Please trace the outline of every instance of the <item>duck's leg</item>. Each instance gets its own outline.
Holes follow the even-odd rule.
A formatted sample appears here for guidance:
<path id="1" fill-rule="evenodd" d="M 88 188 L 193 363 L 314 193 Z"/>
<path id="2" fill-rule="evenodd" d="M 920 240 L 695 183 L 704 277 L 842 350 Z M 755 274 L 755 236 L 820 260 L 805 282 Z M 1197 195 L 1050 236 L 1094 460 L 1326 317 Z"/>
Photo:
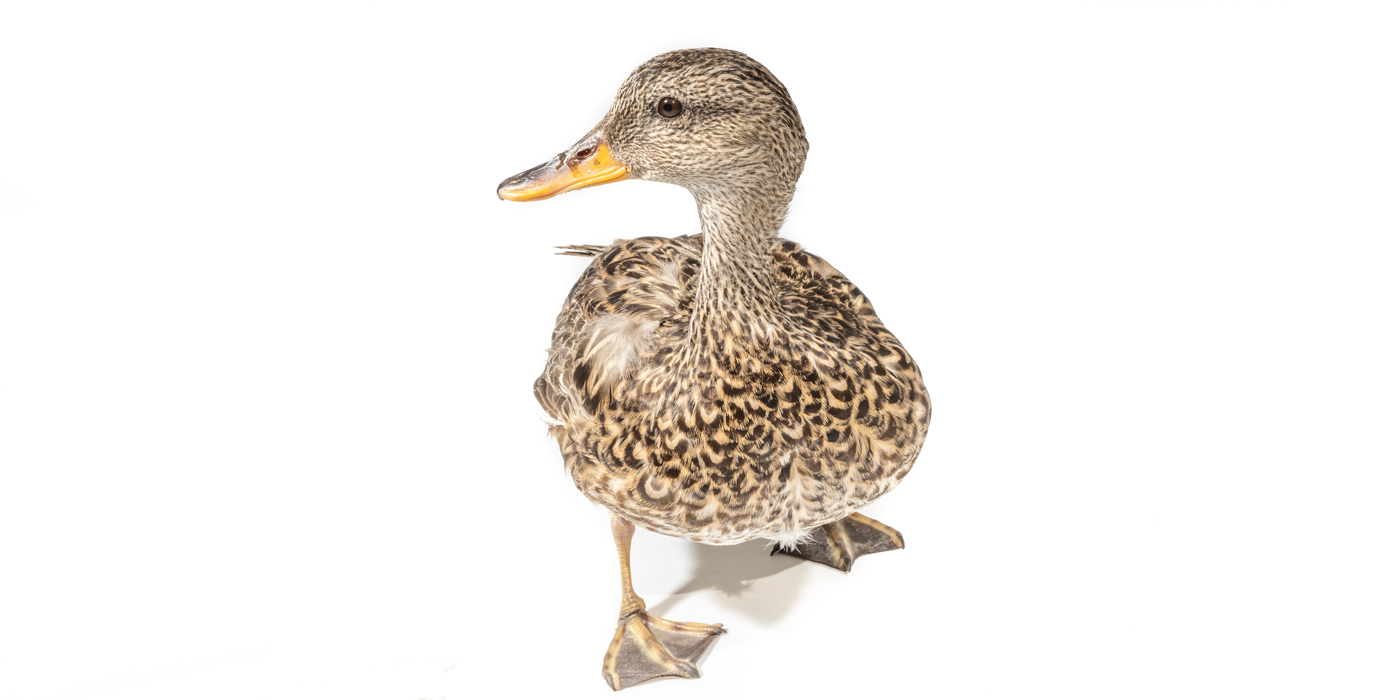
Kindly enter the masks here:
<path id="1" fill-rule="evenodd" d="M 679 623 L 651 615 L 645 611 L 645 602 L 633 591 L 630 572 L 630 543 L 636 528 L 628 521 L 613 513 L 611 527 L 620 560 L 623 595 L 617 630 L 604 658 L 603 675 L 610 687 L 616 691 L 660 676 L 678 676 L 692 679 L 698 677 L 699 671 L 695 664 L 714 640 L 725 631 L 721 624 Z"/>
<path id="2" fill-rule="evenodd" d="M 811 532 L 813 540 L 798 544 L 794 551 L 782 551 L 784 553 L 827 565 L 846 572 L 850 571 L 855 560 L 863 555 L 904 548 L 903 536 L 897 530 L 858 513 L 852 513 L 845 518 L 822 526 Z M 775 548 L 773 554 L 781 551 Z"/>

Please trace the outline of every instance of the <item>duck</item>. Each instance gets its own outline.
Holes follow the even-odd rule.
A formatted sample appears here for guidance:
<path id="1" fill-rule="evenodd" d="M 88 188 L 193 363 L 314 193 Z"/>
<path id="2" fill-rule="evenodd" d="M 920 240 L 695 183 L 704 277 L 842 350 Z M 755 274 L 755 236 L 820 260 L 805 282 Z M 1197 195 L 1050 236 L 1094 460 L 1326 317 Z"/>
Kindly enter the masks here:
<path id="1" fill-rule="evenodd" d="M 698 660 L 725 630 L 724 625 L 670 621 L 649 613 L 631 584 L 630 545 L 636 527 L 709 545 L 731 545 L 766 537 L 781 551 L 845 571 L 862 555 L 905 548 L 900 531 L 855 512 L 899 485 L 917 459 L 930 427 L 930 400 L 918 364 L 880 320 L 865 294 L 827 261 L 779 235 L 810 149 L 800 115 L 786 87 L 761 63 L 738 51 L 706 47 L 662 53 L 639 65 L 620 86 L 606 115 L 575 144 L 542 164 L 507 178 L 496 188 L 499 199 L 515 202 L 539 201 L 577 190 L 636 179 L 673 184 L 689 190 L 697 204 L 701 233 L 673 238 L 642 236 L 601 245 L 564 245 L 562 254 L 591 258 L 557 316 L 545 368 L 533 386 L 569 475 L 583 496 L 609 510 L 622 578 L 622 604 L 614 636 L 604 656 L 603 678 L 614 691 L 662 676 L 699 677 Z"/>

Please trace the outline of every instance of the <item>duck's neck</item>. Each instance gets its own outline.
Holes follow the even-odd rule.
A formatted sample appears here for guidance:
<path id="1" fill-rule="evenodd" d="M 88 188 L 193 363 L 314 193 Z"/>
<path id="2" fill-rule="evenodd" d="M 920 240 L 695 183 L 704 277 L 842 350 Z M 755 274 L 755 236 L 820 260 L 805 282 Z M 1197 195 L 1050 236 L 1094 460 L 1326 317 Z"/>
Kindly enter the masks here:
<path id="1" fill-rule="evenodd" d="M 739 360 L 746 357 L 763 357 L 774 342 L 782 342 L 781 310 L 778 305 L 772 251 L 791 196 L 779 198 L 730 190 L 711 191 L 694 190 L 705 236 L 702 260 L 690 326 L 692 355 Z"/>

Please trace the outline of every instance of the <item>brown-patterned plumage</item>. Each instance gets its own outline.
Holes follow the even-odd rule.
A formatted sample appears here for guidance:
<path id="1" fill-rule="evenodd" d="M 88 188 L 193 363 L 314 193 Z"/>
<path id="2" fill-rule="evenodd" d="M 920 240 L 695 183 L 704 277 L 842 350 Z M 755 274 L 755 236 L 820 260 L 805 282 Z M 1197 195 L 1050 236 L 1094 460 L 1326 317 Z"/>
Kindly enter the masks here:
<path id="1" fill-rule="evenodd" d="M 880 320 L 862 292 L 822 259 L 781 238 L 773 245 L 774 303 L 780 322 L 769 325 L 741 312 L 724 313 L 706 323 L 694 306 L 702 267 L 703 236 L 623 240 L 602 251 L 582 275 L 558 319 L 547 366 L 534 388 L 540 403 L 560 424 L 551 428 L 577 487 L 590 499 L 655 532 L 716 544 L 732 544 L 759 537 L 790 541 L 810 529 L 841 518 L 893 488 L 911 468 L 927 429 L 928 399 L 916 365 Z M 612 360 L 616 338 L 643 338 L 623 369 L 606 374 L 594 369 Z"/>
<path id="2" fill-rule="evenodd" d="M 828 263 L 777 235 L 808 152 L 801 120 L 784 86 L 761 65 L 738 52 L 706 49 L 665 53 L 640 66 L 621 87 L 607 116 L 588 136 L 554 161 L 505 181 L 503 193 L 569 167 L 576 181 L 565 190 L 589 185 L 577 169 L 610 154 L 631 177 L 679 184 L 696 197 L 703 235 L 620 240 L 609 246 L 574 246 L 572 253 L 594 256 L 559 314 L 546 367 L 535 386 L 536 397 L 557 423 L 551 427 L 576 486 L 590 499 L 649 530 L 702 542 L 730 545 L 762 536 L 791 544 L 811 529 L 840 519 L 895 487 L 911 468 L 929 428 L 929 399 L 918 368 L 857 287 Z M 679 117 L 662 117 L 657 104 L 670 97 L 685 105 Z"/>

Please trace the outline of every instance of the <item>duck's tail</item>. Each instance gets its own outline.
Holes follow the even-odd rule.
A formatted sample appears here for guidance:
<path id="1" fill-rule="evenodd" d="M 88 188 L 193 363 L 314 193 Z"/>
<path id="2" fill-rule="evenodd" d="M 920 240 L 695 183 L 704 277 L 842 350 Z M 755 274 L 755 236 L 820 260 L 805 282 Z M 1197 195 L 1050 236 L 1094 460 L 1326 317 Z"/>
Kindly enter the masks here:
<path id="1" fill-rule="evenodd" d="M 565 256 L 595 257 L 606 250 L 607 246 L 597 245 L 568 245 L 564 246 L 554 246 L 564 251 L 555 254 Z"/>

